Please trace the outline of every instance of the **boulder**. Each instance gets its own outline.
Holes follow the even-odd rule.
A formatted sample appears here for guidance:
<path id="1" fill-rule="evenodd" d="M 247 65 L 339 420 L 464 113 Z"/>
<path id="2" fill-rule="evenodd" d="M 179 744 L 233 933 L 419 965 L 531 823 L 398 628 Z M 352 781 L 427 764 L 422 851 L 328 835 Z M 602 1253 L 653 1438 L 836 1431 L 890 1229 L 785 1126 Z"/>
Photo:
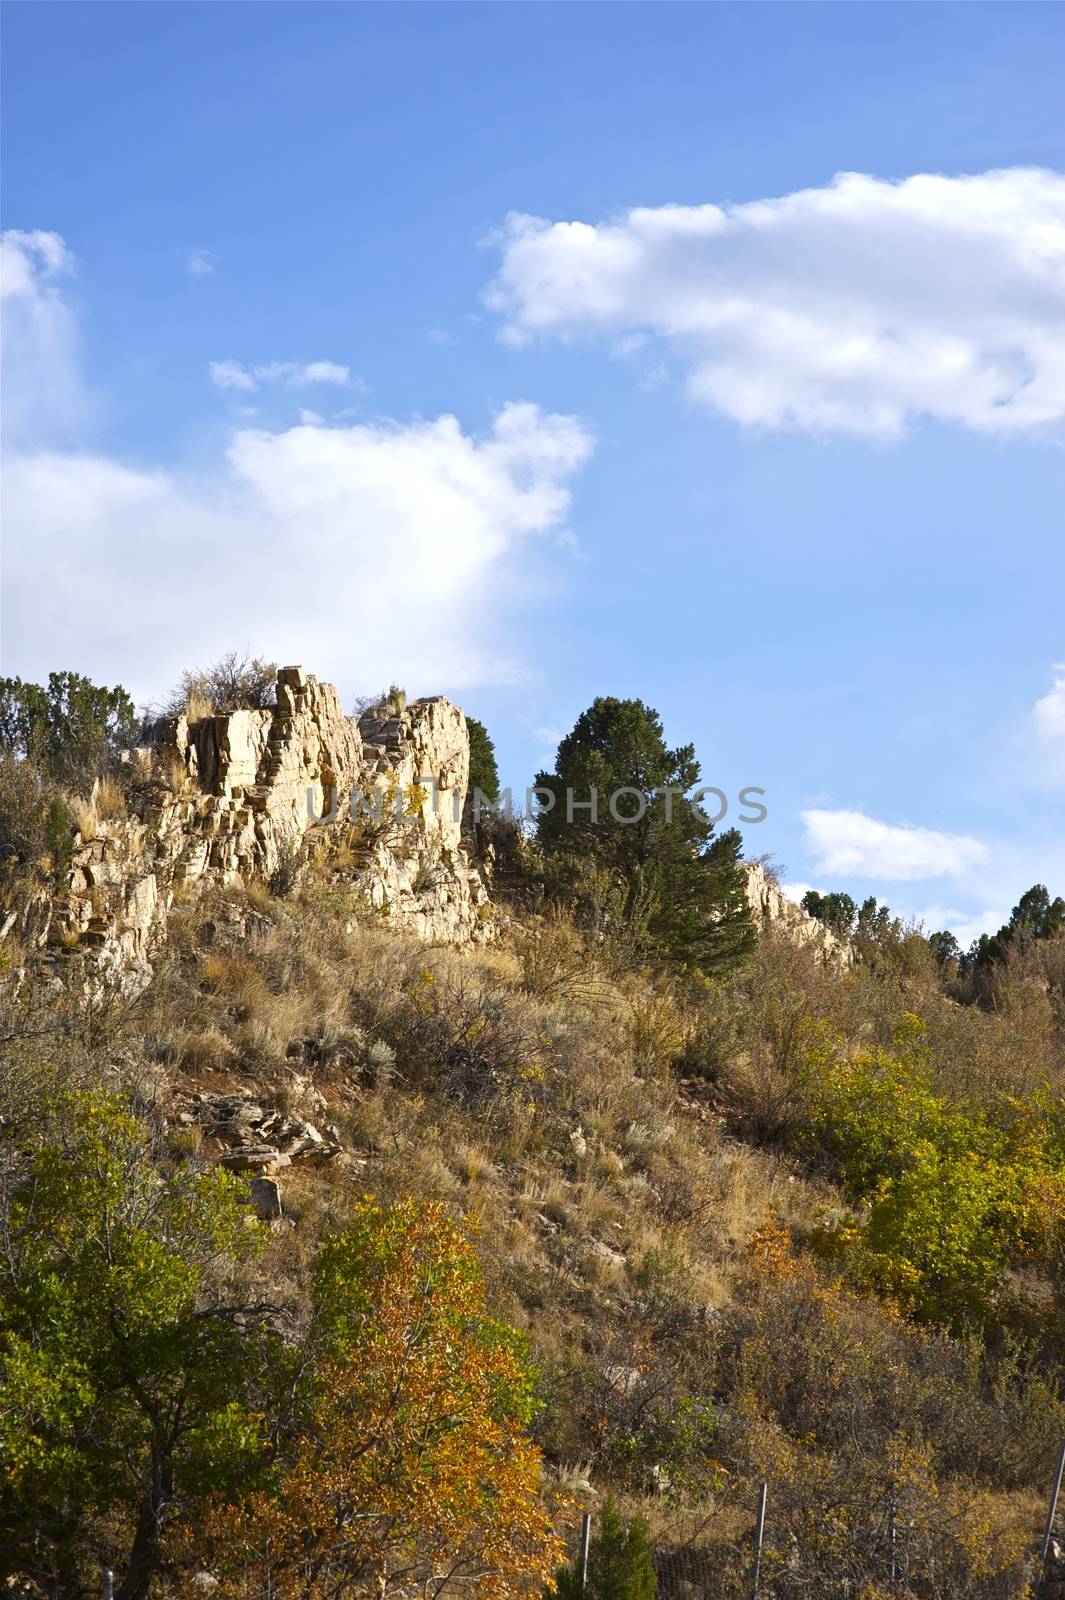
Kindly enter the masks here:
<path id="1" fill-rule="evenodd" d="M 257 1216 L 262 1220 L 272 1220 L 282 1217 L 283 1213 L 280 1187 L 275 1178 L 263 1176 L 259 1176 L 252 1179 L 249 1186 L 251 1201 Z"/>

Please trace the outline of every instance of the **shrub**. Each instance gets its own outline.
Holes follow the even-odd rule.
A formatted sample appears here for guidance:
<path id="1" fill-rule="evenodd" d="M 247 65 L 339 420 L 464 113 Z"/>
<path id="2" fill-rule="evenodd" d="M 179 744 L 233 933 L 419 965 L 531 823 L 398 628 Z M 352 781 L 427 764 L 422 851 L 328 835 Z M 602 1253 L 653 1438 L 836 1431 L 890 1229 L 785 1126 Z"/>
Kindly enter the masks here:
<path id="1" fill-rule="evenodd" d="M 272 1490 L 249 1493 L 237 1508 L 223 1501 L 205 1518 L 209 1558 L 225 1596 L 289 1596 L 458 1591 L 469 1596 L 504 1597 L 545 1580 L 560 1549 L 541 1490 L 541 1458 L 524 1433 L 535 1405 L 518 1338 L 487 1314 L 483 1283 L 468 1235 L 449 1221 L 439 1205 L 405 1201 L 387 1208 L 367 1199 L 345 1229 L 323 1241 L 313 1270 L 311 1347 L 318 1358 L 295 1392 L 296 1428 L 281 1440 Z"/>
<path id="2" fill-rule="evenodd" d="M 270 893 L 280 898 L 286 898 L 295 888 L 299 881 L 301 862 L 301 852 L 295 843 L 284 846 L 279 852 L 278 860 L 269 878 L 268 885 Z"/>
<path id="3" fill-rule="evenodd" d="M 0 679 L 0 747 L 16 756 L 32 758 L 57 782 L 84 795 L 120 749 L 131 742 L 137 727 L 133 704 L 125 689 L 97 686 L 80 674 L 66 671 L 50 673 L 47 688 L 15 678 Z"/>
<path id="4" fill-rule="evenodd" d="M 374 694 L 357 697 L 354 703 L 354 714 L 359 718 L 366 717 L 372 720 L 380 720 L 400 715 L 404 711 L 407 701 L 406 690 L 393 683 L 388 689 Z"/>
<path id="5" fill-rule="evenodd" d="M 274 704 L 277 672 L 276 664 L 231 650 L 207 668 L 188 670 L 164 702 L 163 714 L 169 716 L 186 715 L 191 724 L 213 714 L 221 714 L 239 709 L 263 709 Z"/>
<path id="6" fill-rule="evenodd" d="M 48 803 L 45 826 L 45 843 L 56 885 L 61 886 L 69 870 L 73 854 L 76 823 L 68 802 L 60 795 L 54 794 Z"/>
<path id="7" fill-rule="evenodd" d="M 937 1084 L 923 1024 L 912 1016 L 899 1031 L 894 1047 L 841 1054 L 830 1042 L 810 1053 L 806 1082 L 811 1137 L 834 1156 L 846 1196 L 867 1209 L 865 1218 L 832 1228 L 826 1237 L 863 1274 L 919 1316 L 958 1325 L 991 1319 L 1005 1292 L 1004 1273 L 1013 1262 L 1055 1263 L 1065 1232 L 1065 1132 L 1060 1105 L 1004 1099 L 983 1106 L 949 1099 Z"/>
<path id="8" fill-rule="evenodd" d="M 49 849 L 48 817 L 50 801 L 49 786 L 38 764 L 30 758 L 21 758 L 4 749 L 0 754 L 0 863 L 27 866 L 38 861 Z"/>
<path id="9" fill-rule="evenodd" d="M 239 1183 L 217 1169 L 207 1174 L 185 1166 L 163 1183 L 151 1157 L 148 1131 L 113 1097 L 89 1093 L 68 1098 L 45 1134 L 8 1161 L 0 1198 L 4 1238 L 0 1335 L 5 1357 L 0 1384 L 0 1449 L 5 1459 L 0 1508 L 6 1555 L 23 1575 L 49 1593 L 77 1593 L 94 1557 L 104 1554 L 125 1573 L 123 1592 L 131 1600 L 144 1600 L 163 1556 L 162 1539 L 178 1505 L 193 1506 L 206 1490 L 253 1479 L 263 1460 L 260 1419 L 246 1399 L 263 1377 L 267 1345 L 283 1367 L 283 1356 L 254 1310 L 230 1299 L 216 1277 L 219 1254 L 247 1251 Z"/>

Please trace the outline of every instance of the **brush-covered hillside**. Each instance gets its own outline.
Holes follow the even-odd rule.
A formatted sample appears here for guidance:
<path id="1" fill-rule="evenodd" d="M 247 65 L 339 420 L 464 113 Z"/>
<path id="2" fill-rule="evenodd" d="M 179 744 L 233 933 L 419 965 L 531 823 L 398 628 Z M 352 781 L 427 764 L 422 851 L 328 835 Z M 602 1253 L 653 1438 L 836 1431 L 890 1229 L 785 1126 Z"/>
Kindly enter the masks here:
<path id="1" fill-rule="evenodd" d="M 379 696 L 347 718 L 314 680 L 236 660 L 188 680 L 164 713 L 138 721 L 126 697 L 69 675 L 48 685 L 0 684 L 0 927 L 0 1562 L 6 1595 L 56 1600 L 92 1595 L 109 1567 L 120 1600 L 555 1595 L 730 1600 L 753 1593 L 756 1506 L 768 1486 L 758 1594 L 778 1600 L 1008 1600 L 1065 1593 L 1039 1545 L 1065 1419 L 1060 1367 L 1065 1317 L 1065 904 L 1033 889 L 998 936 L 967 953 L 836 895 L 774 920 L 754 914 L 740 841 L 683 797 L 700 779 L 694 751 L 667 749 L 656 714 L 636 701 L 596 701 L 535 783 L 556 801 L 524 825 L 470 805 L 498 790 L 489 735 L 445 703 Z M 564 808 L 566 788 L 595 785 L 649 802 L 635 825 Z M 594 1514 L 588 1575 L 582 1580 L 578 1539 L 583 1511 Z M 431 757 L 445 803 L 436 815 L 419 782 Z"/>

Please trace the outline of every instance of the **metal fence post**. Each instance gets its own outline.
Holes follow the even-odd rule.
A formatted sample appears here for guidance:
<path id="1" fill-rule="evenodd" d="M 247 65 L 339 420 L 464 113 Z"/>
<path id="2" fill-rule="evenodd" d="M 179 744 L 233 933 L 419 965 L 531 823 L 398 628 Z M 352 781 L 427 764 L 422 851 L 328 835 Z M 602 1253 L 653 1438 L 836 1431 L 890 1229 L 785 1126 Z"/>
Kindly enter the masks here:
<path id="1" fill-rule="evenodd" d="M 755 1549 L 751 1595 L 753 1600 L 758 1600 L 760 1585 L 760 1578 L 765 1522 L 768 1483 L 764 1481 L 760 1484 L 759 1499 L 755 1533 Z"/>
<path id="2" fill-rule="evenodd" d="M 591 1517 L 590 1512 L 585 1512 L 582 1517 L 580 1553 L 580 1591 L 583 1596 L 586 1592 L 587 1587 L 589 1556 Z"/>
<path id="3" fill-rule="evenodd" d="M 1063 1442 L 1059 1455 L 1054 1483 L 1049 1501 L 1046 1521 L 1040 1551 L 1041 1559 L 1045 1567 L 1049 1555 L 1052 1538 L 1057 1505 L 1065 1472 L 1065 1442 Z"/>

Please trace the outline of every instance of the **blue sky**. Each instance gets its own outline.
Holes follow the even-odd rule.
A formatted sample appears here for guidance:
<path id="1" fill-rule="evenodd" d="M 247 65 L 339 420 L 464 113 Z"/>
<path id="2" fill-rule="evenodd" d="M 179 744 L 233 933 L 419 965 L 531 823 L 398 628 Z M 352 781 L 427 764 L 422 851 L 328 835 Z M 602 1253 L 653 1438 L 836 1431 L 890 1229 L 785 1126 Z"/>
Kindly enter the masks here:
<path id="1" fill-rule="evenodd" d="M 1065 888 L 1065 225 L 1064 10 L 1058 5 L 24 5 L 5 6 L 3 211 L 6 230 L 4 670 L 34 677 L 70 664 L 149 697 L 232 644 L 303 663 L 353 696 L 398 678 L 413 693 L 448 692 L 490 725 L 506 779 L 521 787 L 596 693 L 638 694 L 658 707 L 674 741 L 695 740 L 709 783 L 765 787 L 769 819 L 745 834 L 750 853 L 774 852 L 793 881 L 872 894 L 969 935 L 1002 917 L 1033 880 Z"/>

